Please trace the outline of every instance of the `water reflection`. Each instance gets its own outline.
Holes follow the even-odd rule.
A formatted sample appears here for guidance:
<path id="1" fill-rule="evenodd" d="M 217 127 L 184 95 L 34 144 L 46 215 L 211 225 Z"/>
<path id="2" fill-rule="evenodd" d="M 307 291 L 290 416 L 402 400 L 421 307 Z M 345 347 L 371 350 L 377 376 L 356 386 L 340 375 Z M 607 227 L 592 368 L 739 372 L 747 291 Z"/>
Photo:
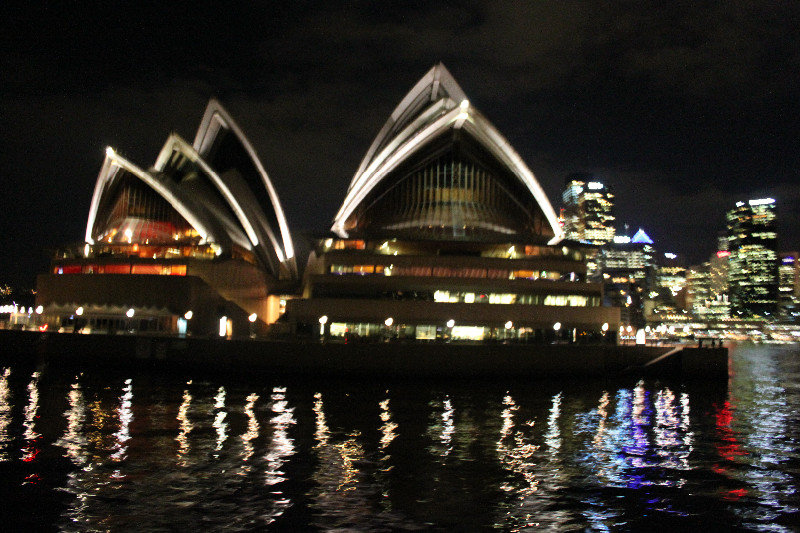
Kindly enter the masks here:
<path id="1" fill-rule="evenodd" d="M 453 450 L 453 436 L 455 432 L 455 409 L 452 401 L 446 394 L 441 401 L 434 401 L 430 402 L 431 413 L 428 433 L 434 440 L 429 449 L 432 455 L 444 462 Z"/>
<path id="2" fill-rule="evenodd" d="M 179 443 L 177 453 L 179 466 L 187 466 L 188 463 L 186 458 L 190 451 L 190 444 L 189 435 L 194 428 L 188 414 L 190 409 L 193 398 L 189 389 L 184 389 L 182 397 L 182 402 L 178 408 L 177 419 L 179 423 L 179 433 L 175 440 Z"/>
<path id="3" fill-rule="evenodd" d="M 246 397 L 247 403 L 244 409 L 245 414 L 247 417 L 247 431 L 240 436 L 244 446 L 242 453 L 242 464 L 241 472 L 244 476 L 251 471 L 251 466 L 247 463 L 253 457 L 255 449 L 253 443 L 259 436 L 260 426 L 256 418 L 254 410 L 255 403 L 259 398 L 258 394 L 252 393 Z"/>
<path id="4" fill-rule="evenodd" d="M 215 452 L 219 452 L 222 448 L 224 443 L 228 437 L 227 431 L 228 427 L 228 424 L 226 420 L 227 414 L 225 409 L 226 391 L 225 387 L 219 387 L 217 394 L 214 398 L 214 406 L 215 412 L 213 426 L 216 432 L 216 437 Z M 218 458 L 220 453 L 215 453 L 214 456 Z"/>
<path id="5" fill-rule="evenodd" d="M 368 462 L 364 448 L 361 442 L 362 434 L 357 428 L 330 428 L 326 420 L 325 408 L 322 393 L 316 393 L 314 408 L 316 425 L 315 430 L 315 443 L 316 467 L 312 475 L 316 487 L 310 491 L 312 506 L 318 516 L 312 523 L 317 527 L 352 529 L 365 526 L 370 522 L 366 521 L 370 511 L 370 492 L 364 484 L 365 475 L 360 466 Z"/>
<path id="6" fill-rule="evenodd" d="M 561 433 L 558 425 L 558 421 L 561 413 L 561 404 L 563 396 L 562 392 L 560 392 L 553 397 L 550 412 L 547 423 L 547 432 L 545 435 L 545 443 L 547 446 L 550 453 L 554 454 L 558 451 L 562 444 Z"/>
<path id="7" fill-rule="evenodd" d="M 268 453 L 266 457 L 267 465 L 265 476 L 266 485 L 272 487 L 271 495 L 273 500 L 271 508 L 265 517 L 266 524 L 271 524 L 289 508 L 292 504 L 291 496 L 276 486 L 287 479 L 282 467 L 295 452 L 293 439 L 289 437 L 289 429 L 298 422 L 294 417 L 294 408 L 290 408 L 286 399 L 286 387 L 274 387 L 271 396 L 271 410 L 274 416 L 269 420 L 272 430 L 272 437 Z M 248 398 L 254 402 L 252 395 Z"/>
<path id="8" fill-rule="evenodd" d="M 8 461 L 10 458 L 8 451 L 13 437 L 9 433 L 9 427 L 12 421 L 12 410 L 13 406 L 11 403 L 12 394 L 9 384 L 9 377 L 11 374 L 11 368 L 3 368 L 0 378 L 0 462 Z"/>
<path id="9" fill-rule="evenodd" d="M 130 439 L 130 424 L 133 419 L 132 403 L 133 393 L 132 379 L 127 379 L 120 398 L 120 405 L 117 411 L 119 418 L 119 431 L 114 434 L 116 441 L 114 445 L 114 452 L 111 456 L 112 460 L 118 462 L 123 460 L 127 457 L 128 443 Z"/>
<path id="10" fill-rule="evenodd" d="M 85 530 L 253 530 L 264 529 L 387 530 L 410 529 L 518 531 L 535 528 L 558 530 L 703 530 L 724 523 L 733 529 L 790 530 L 798 512 L 796 467 L 800 462 L 800 362 L 760 351 L 728 389 L 649 380 L 594 383 L 510 384 L 396 383 L 354 387 L 351 383 L 308 384 L 289 381 L 281 385 L 145 377 L 59 374 L 46 367 L 41 372 L 4 368 L 0 376 L 0 462 L 14 509 L 25 491 L 34 491 L 63 518 L 40 529 Z"/>
<path id="11" fill-rule="evenodd" d="M 80 382 L 77 381 L 71 384 L 69 393 L 67 394 L 69 409 L 62 414 L 66 420 L 66 428 L 64 434 L 55 444 L 60 447 L 64 448 L 66 456 L 76 465 L 84 465 L 88 459 L 86 451 L 87 441 L 84 431 L 84 425 L 86 418 L 86 404 Z"/>
<path id="12" fill-rule="evenodd" d="M 27 387 L 28 395 L 28 402 L 23 410 L 23 435 L 25 444 L 22 450 L 22 460 L 25 462 L 32 462 L 41 451 L 38 442 L 42 435 L 35 430 L 37 415 L 39 408 L 39 395 L 38 384 L 40 373 L 37 371 L 32 374 L 32 378 Z M 32 474 L 26 480 L 30 482 L 34 482 L 39 479 L 37 474 Z"/>

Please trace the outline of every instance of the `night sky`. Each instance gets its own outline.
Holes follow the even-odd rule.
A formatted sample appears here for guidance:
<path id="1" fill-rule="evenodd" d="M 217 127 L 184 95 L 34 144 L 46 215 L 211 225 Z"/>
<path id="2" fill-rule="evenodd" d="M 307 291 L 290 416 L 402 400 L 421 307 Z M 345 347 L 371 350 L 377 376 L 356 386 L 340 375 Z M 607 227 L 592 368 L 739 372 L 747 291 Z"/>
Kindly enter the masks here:
<path id="1" fill-rule="evenodd" d="M 0 61 L 0 175 L 4 192 L 0 216 L 0 283 L 32 287 L 36 273 L 44 271 L 56 246 L 82 241 L 94 184 L 108 144 L 142 168 L 150 167 L 171 130 L 192 141 L 209 97 L 220 99 L 253 142 L 279 194 L 296 241 L 303 233 L 327 231 L 361 158 L 393 108 L 430 67 L 442 60 L 478 109 L 505 135 L 536 175 L 557 211 L 566 174 L 591 171 L 617 195 L 617 221 L 646 229 L 659 250 L 686 254 L 688 262 L 700 262 L 716 249 L 716 233 L 724 228 L 724 213 L 739 200 L 769 196 L 777 199 L 781 249 L 800 249 L 800 4 L 791 1 L 651 2 L 645 10 L 640 2 L 481 2 L 250 2 L 236 8 L 232 2 L 162 2 L 156 7 L 121 7 L 115 2 L 62 2 L 70 7 L 25 5 L 24 11 L 3 7 Z"/>

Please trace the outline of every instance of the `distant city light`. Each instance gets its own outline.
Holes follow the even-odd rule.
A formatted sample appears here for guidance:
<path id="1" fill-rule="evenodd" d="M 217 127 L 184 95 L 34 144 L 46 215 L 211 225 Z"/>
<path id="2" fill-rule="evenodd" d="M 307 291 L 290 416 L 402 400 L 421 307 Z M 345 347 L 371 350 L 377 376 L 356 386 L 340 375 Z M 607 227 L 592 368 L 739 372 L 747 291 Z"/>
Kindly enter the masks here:
<path id="1" fill-rule="evenodd" d="M 789 264 L 794 262 L 795 258 L 790 256 L 786 256 L 788 257 L 783 258 L 782 262 L 786 264 Z"/>
<path id="2" fill-rule="evenodd" d="M 507 329 L 509 330 L 513 328 L 513 322 L 509 320 L 505 324 L 505 329 Z"/>
<path id="3" fill-rule="evenodd" d="M 772 204 L 776 201 L 772 198 L 764 198 L 762 199 L 749 200 L 748 203 L 751 206 L 756 206 L 761 205 Z M 737 206 L 739 206 L 739 203 L 737 203 Z"/>
<path id="4" fill-rule="evenodd" d="M 132 318 L 134 316 L 135 312 L 133 308 L 129 308 L 126 313 L 126 315 L 128 318 Z"/>
<path id="5" fill-rule="evenodd" d="M 718 258 L 725 258 L 730 256 L 732 254 L 728 251 L 722 250 L 720 251 L 718 251 L 716 255 L 717 255 Z"/>
<path id="6" fill-rule="evenodd" d="M 562 325 L 560 322 L 556 322 L 553 326 L 553 328 L 555 331 L 559 331 L 561 329 Z"/>
<path id="7" fill-rule="evenodd" d="M 613 241 L 615 243 L 619 244 L 630 243 L 632 239 L 628 236 L 616 235 L 618 236 L 614 236 Z"/>
<path id="8" fill-rule="evenodd" d="M 42 305 L 40 305 L 36 307 L 36 314 L 42 314 L 44 309 Z"/>
<path id="9" fill-rule="evenodd" d="M 604 332 L 608 331 L 609 327 L 609 324 L 607 323 L 603 323 L 601 327 L 601 330 Z"/>
<path id="10" fill-rule="evenodd" d="M 667 252 L 665 254 L 664 252 L 664 257 L 668 258 L 669 259 L 676 259 L 677 257 L 677 255 L 675 253 Z"/>
<path id="11" fill-rule="evenodd" d="M 603 188 L 604 187 L 602 183 L 598 182 L 589 182 L 588 181 L 587 186 L 590 190 L 598 190 Z"/>
<path id="12" fill-rule="evenodd" d="M 75 312 L 76 315 L 81 316 L 82 316 L 84 312 L 84 308 L 82 307 L 78 307 Z"/>
<path id="13" fill-rule="evenodd" d="M 388 317 L 384 322 L 384 323 L 387 327 L 391 327 L 393 324 L 393 319 L 392 317 Z"/>

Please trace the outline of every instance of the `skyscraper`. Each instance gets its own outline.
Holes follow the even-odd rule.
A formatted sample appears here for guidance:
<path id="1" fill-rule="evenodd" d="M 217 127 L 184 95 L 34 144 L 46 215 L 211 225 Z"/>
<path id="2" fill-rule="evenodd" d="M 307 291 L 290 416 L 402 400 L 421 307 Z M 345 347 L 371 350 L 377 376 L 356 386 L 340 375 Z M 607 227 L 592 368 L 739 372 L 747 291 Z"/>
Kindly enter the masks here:
<path id="1" fill-rule="evenodd" d="M 729 289 L 733 316 L 773 318 L 778 310 L 778 262 L 775 211 L 775 200 L 771 198 L 750 200 L 745 202 L 737 202 L 736 207 L 727 213 L 728 247 L 729 255 Z"/>
<path id="2" fill-rule="evenodd" d="M 615 236 L 613 209 L 613 196 L 602 182 L 594 180 L 590 175 L 574 174 L 567 178 L 566 188 L 562 194 L 562 198 L 564 205 L 563 216 L 566 238 L 577 241 L 601 245 L 611 242 Z"/>

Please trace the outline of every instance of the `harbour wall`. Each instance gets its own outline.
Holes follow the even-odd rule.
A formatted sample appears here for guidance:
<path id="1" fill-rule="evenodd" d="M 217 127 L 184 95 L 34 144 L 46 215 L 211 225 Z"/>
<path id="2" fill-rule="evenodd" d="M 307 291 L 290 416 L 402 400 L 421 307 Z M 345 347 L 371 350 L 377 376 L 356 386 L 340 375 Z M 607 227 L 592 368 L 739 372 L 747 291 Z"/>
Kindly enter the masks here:
<path id="1" fill-rule="evenodd" d="M 728 379 L 728 349 L 720 348 L 558 344 L 554 345 L 425 343 L 316 343 L 312 342 L 131 335 L 93 335 L 0 330 L 0 363 L 29 362 L 58 366 L 143 369 L 184 373 L 188 376 L 204 373 L 250 375 L 292 374 L 322 377 L 331 376 L 458 378 L 594 378 L 636 375 L 688 379 Z"/>

